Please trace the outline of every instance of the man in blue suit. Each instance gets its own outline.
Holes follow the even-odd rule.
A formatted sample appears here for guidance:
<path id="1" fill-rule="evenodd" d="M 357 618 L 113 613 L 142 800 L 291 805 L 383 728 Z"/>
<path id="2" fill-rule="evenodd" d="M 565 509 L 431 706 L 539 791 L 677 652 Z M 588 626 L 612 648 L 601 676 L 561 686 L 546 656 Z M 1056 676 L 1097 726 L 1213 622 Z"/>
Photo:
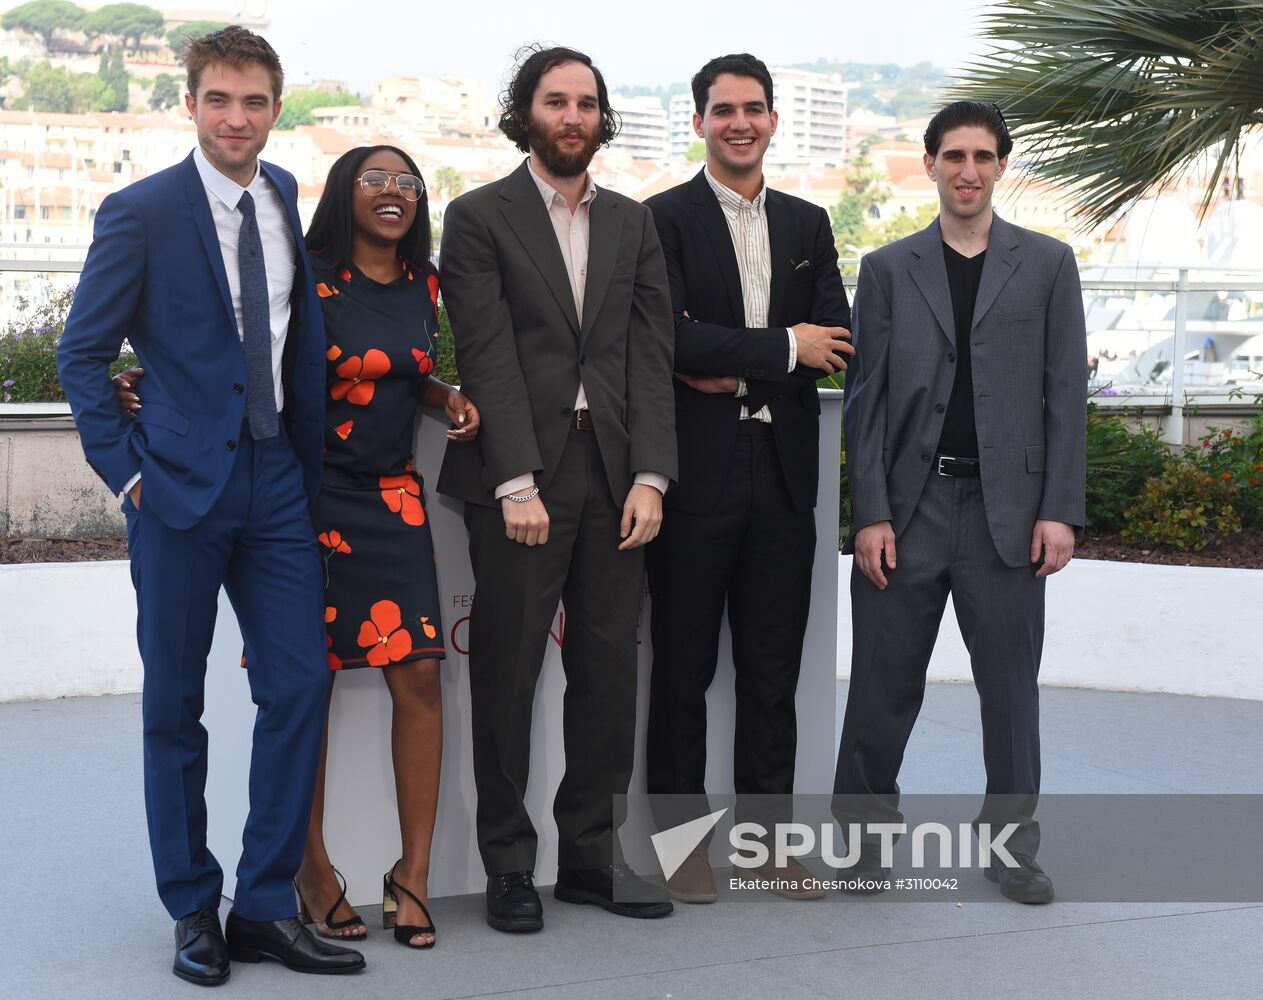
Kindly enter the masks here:
<path id="1" fill-rule="evenodd" d="M 318 491 L 323 436 L 324 330 L 297 214 L 295 179 L 258 158 L 281 107 L 282 70 L 266 40 L 237 26 L 192 40 L 183 58 L 188 76 L 187 108 L 197 127 L 198 147 L 187 159 L 105 198 L 59 351 L 59 371 L 90 465 L 122 497 L 138 610 L 137 636 L 145 672 L 143 703 L 145 800 L 158 892 L 176 923 L 175 975 L 205 986 L 228 979 L 231 959 L 256 963 L 265 955 L 303 972 L 348 972 L 365 966 L 360 953 L 319 942 L 297 921 L 291 880 L 300 862 L 310 809 L 328 689 L 319 558 L 308 510 Z M 217 915 L 224 874 L 206 844 L 207 733 L 201 724 L 206 666 L 221 585 L 227 590 L 245 640 L 252 697 L 258 707 L 249 780 L 250 807 L 226 938 Z M 127 339 L 147 373 L 145 399 L 134 423 L 119 412 L 107 368 Z"/>

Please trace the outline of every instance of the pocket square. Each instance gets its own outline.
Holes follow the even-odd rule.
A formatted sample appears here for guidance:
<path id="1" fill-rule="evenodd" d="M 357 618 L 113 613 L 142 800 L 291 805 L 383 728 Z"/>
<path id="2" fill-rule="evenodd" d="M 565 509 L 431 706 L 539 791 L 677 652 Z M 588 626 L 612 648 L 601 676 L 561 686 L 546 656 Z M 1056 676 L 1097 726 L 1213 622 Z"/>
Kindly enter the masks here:
<path id="1" fill-rule="evenodd" d="M 791 258 L 791 265 L 794 271 L 797 271 L 809 267 L 811 262 L 808 260 L 796 260 Z"/>

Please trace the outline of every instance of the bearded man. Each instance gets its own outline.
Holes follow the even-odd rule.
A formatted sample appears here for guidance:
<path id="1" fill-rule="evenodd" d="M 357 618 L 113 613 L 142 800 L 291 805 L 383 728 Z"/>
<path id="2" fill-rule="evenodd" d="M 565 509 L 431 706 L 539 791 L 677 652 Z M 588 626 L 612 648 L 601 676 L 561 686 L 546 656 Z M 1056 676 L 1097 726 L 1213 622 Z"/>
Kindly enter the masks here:
<path id="1" fill-rule="evenodd" d="M 512 174 L 454 200 L 445 215 L 440 278 L 464 388 L 479 401 L 483 424 L 476 446 L 447 450 L 438 491 L 463 500 L 477 596 L 470 623 L 470 677 L 478 842 L 487 873 L 487 923 L 501 931 L 533 931 L 542 927 L 542 908 L 533 883 L 538 838 L 525 806 L 534 693 L 558 600 L 565 601 L 566 621 L 562 658 L 567 683 L 563 724 L 567 767 L 553 806 L 560 840 L 556 899 L 595 904 L 620 915 L 657 918 L 672 911 L 666 893 L 641 881 L 622 863 L 614 829 L 614 796 L 627 793 L 633 762 L 637 674 L 635 634 L 643 585 L 643 548 L 660 530 L 663 495 L 676 475 L 672 360 L 674 332 L 664 261 L 650 210 L 592 182 L 587 168 L 597 150 L 616 136 L 618 125 L 603 78 L 586 54 L 559 47 L 529 50 L 502 98 L 501 131 L 530 157 Z"/>

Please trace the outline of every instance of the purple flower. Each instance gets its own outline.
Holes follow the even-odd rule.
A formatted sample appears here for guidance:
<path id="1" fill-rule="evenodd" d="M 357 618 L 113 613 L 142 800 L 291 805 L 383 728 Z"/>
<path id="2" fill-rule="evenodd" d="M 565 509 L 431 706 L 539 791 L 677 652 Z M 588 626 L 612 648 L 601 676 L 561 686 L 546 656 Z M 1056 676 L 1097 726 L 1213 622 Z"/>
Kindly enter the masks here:
<path id="1" fill-rule="evenodd" d="M 15 384 L 15 380 L 11 379 L 7 379 L 2 382 L 3 388 L 12 388 Z"/>

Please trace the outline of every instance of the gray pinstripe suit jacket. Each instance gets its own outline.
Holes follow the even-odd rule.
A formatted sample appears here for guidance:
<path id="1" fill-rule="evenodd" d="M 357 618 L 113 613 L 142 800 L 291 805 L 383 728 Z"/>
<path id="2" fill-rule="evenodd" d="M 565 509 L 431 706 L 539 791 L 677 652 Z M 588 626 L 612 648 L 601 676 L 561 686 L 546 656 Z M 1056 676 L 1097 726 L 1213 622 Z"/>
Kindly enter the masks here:
<path id="1" fill-rule="evenodd" d="M 1036 519 L 1056 520 L 1081 528 L 1084 523 L 1086 385 L 1087 370 L 1084 314 L 1075 257 L 1067 244 L 994 218 L 976 302 L 970 344 L 984 504 L 993 541 L 1003 561 L 1014 568 L 1028 563 L 1032 531 Z M 856 354 L 847 372 L 844 410 L 847 466 L 854 519 L 844 551 L 851 551 L 857 530 L 888 519 L 898 539 L 913 515 L 928 478 L 954 380 L 955 327 L 938 219 L 928 228 L 864 257 L 852 314 Z"/>

